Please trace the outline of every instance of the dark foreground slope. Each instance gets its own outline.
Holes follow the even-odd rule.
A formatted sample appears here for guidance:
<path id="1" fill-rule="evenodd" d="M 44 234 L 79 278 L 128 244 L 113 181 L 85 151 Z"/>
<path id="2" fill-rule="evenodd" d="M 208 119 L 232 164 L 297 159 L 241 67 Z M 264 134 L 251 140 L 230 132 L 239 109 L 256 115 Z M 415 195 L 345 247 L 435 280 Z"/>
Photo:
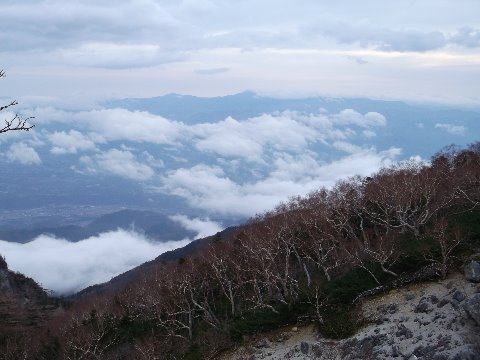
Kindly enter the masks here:
<path id="1" fill-rule="evenodd" d="M 26 350 L 29 346 L 29 340 L 32 332 L 35 333 L 44 327 L 46 322 L 51 319 L 62 311 L 61 303 L 56 299 L 52 298 L 33 280 L 21 274 L 10 271 L 4 259 L 0 255 L 0 348 L 3 352 L 0 358 L 20 358 L 22 353 L 31 353 L 30 350 Z"/>
<path id="2" fill-rule="evenodd" d="M 434 157 L 430 165 L 408 162 L 383 170 L 367 178 L 356 177 L 339 183 L 331 190 L 321 189 L 304 198 L 296 198 L 255 219 L 228 234 L 220 235 L 197 243 L 181 256 L 172 254 L 170 259 L 157 260 L 127 275 L 120 286 L 113 285 L 100 291 L 87 293 L 75 302 L 70 310 L 50 323 L 32 344 L 32 358 L 65 359 L 191 359 L 212 358 L 249 336 L 289 324 L 306 323 L 316 324 L 324 337 L 335 339 L 351 337 L 365 323 L 357 316 L 359 299 L 421 281 L 444 279 L 455 269 L 461 269 L 465 260 L 480 252 L 480 144 L 475 144 L 464 150 L 441 152 Z"/>

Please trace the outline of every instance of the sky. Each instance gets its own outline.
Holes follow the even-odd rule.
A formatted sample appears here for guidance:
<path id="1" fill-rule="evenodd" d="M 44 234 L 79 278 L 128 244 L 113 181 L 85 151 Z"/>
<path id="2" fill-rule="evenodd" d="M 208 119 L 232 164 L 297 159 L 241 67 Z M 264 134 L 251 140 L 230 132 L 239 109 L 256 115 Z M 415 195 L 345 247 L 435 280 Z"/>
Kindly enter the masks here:
<path id="1" fill-rule="evenodd" d="M 0 80 L 0 105 L 14 98 L 20 102 L 15 111 L 34 118 L 35 128 L 28 133 L 8 133 L 0 135 L 0 165 L 18 166 L 26 173 L 55 162 L 68 165 L 63 173 L 69 178 L 111 176 L 129 180 L 151 194 L 174 195 L 200 214 L 191 219 L 182 214 L 172 214 L 172 219 L 204 236 L 217 232 L 223 225 L 209 222 L 208 215 L 246 218 L 270 209 L 292 196 L 304 194 L 354 175 L 368 175 L 407 157 L 406 144 L 392 142 L 378 147 L 372 145 L 394 122 L 375 108 L 365 111 L 347 108 L 332 112 L 319 108 L 309 114 L 292 110 L 239 119 L 228 117 L 220 120 L 189 123 L 144 112 L 99 106 L 106 99 L 152 97 L 172 93 L 211 97 L 251 90 L 258 94 L 282 98 L 299 98 L 307 96 L 357 97 L 480 107 L 480 2 L 476 0 L 335 0 L 160 0 L 24 0 L 0 2 L 0 67 L 8 75 Z M 43 236 L 25 245 L 0 242 L 0 250 L 13 270 L 24 272 L 55 292 L 66 293 L 103 280 L 153 257 L 175 244 L 155 244 L 131 231 L 121 230 L 74 243 Z M 462 143 L 473 127 L 459 119 L 433 119 L 428 123 L 411 124 L 413 129 L 435 137 L 448 136 L 448 143 Z M 109 255 L 109 249 L 118 245 L 118 251 Z M 3 110 L 2 117 L 14 116 Z M 105 266 L 97 267 L 106 258 Z"/>
<path id="2" fill-rule="evenodd" d="M 151 97 L 173 92 L 201 96 L 217 96 L 248 90 L 279 97 L 312 95 L 335 96 L 353 96 L 476 105 L 480 103 L 478 88 L 480 81 L 480 3 L 475 0 L 408 0 L 404 1 L 382 0 L 355 1 L 351 0 L 326 1 L 322 0 L 237 0 L 161 0 L 98 1 L 86 0 L 26 0 L 0 3 L 0 64 L 9 77 L 2 79 L 1 96 L 14 97 L 26 104 L 57 104 L 77 106 L 82 103 L 93 104 L 97 99 L 132 97 Z"/>

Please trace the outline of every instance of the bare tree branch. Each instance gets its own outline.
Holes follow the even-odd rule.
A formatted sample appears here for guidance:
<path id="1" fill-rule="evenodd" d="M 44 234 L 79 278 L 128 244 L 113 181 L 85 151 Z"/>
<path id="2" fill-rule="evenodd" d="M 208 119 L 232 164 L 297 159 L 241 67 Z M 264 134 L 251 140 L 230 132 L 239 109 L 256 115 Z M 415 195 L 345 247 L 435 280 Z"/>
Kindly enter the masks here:
<path id="1" fill-rule="evenodd" d="M 0 133 L 4 133 L 10 131 L 28 131 L 32 129 L 36 125 L 30 125 L 28 121 L 35 117 L 23 117 L 17 114 L 16 114 L 10 119 L 5 119 L 5 125 L 0 129 Z M 9 108 L 17 105 L 18 103 L 15 99 L 9 103 L 5 105 L 0 105 L 0 112 Z M 6 76 L 4 71 L 0 69 L 0 78 L 4 77 Z"/>

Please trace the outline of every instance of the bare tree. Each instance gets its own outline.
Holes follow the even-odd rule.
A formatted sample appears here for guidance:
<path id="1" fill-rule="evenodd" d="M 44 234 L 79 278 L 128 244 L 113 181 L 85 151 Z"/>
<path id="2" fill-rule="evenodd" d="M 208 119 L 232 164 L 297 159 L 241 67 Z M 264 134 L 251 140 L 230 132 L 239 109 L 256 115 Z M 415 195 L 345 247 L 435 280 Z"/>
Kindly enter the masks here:
<path id="1" fill-rule="evenodd" d="M 452 254 L 462 241 L 462 235 L 461 230 L 457 228 L 449 231 L 447 218 L 442 217 L 435 222 L 432 230 L 427 233 L 426 236 L 431 236 L 438 245 L 439 254 L 437 255 L 430 253 L 424 254 L 427 260 L 437 264 L 440 266 L 442 279 L 446 279 L 450 263 L 452 259 Z"/>
<path id="2" fill-rule="evenodd" d="M 27 131 L 31 130 L 34 126 L 29 124 L 29 120 L 33 119 L 35 117 L 23 117 L 15 113 L 11 118 L 4 119 L 5 125 L 0 129 L 0 133 L 4 133 L 10 131 Z M 0 105 L 0 112 L 8 109 L 18 104 L 17 100 L 12 100 L 11 102 L 5 105 Z M 0 79 L 6 76 L 5 72 L 2 70 L 0 70 Z"/>

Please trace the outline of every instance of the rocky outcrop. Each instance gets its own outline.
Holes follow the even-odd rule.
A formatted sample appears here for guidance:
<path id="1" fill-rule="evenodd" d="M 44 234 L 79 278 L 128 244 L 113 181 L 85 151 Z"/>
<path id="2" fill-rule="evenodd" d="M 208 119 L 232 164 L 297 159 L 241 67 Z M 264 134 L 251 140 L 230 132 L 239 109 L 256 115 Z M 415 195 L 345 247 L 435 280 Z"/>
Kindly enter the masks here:
<path id="1" fill-rule="evenodd" d="M 465 276 L 467 280 L 472 282 L 479 283 L 480 283 L 480 261 L 475 260 L 471 260 L 465 267 Z"/>
<path id="2" fill-rule="evenodd" d="M 480 294 L 476 294 L 467 301 L 465 302 L 464 307 L 465 310 L 471 318 L 475 321 L 478 326 L 480 326 Z"/>
<path id="3" fill-rule="evenodd" d="M 412 359 L 438 360 L 445 359 L 480 359 L 480 284 L 469 281 L 462 274 L 456 274 L 445 280 L 410 285 L 404 288 L 393 290 L 385 294 L 363 299 L 359 307 L 364 320 L 369 324 L 351 338 L 340 340 L 332 340 L 324 338 L 318 333 L 313 325 L 282 330 L 284 340 L 279 342 L 277 336 L 272 335 L 255 340 L 257 344 L 262 343 L 263 347 L 255 347 L 247 344 L 230 353 L 223 356 L 222 360 L 287 359 Z"/>
<path id="4" fill-rule="evenodd" d="M 4 259 L 0 255 L 0 330 L 11 327 L 28 326 L 34 326 L 42 324 L 52 313 L 58 311 L 59 307 L 59 301 L 49 297 L 47 293 L 32 279 L 21 274 L 10 271 Z"/>

